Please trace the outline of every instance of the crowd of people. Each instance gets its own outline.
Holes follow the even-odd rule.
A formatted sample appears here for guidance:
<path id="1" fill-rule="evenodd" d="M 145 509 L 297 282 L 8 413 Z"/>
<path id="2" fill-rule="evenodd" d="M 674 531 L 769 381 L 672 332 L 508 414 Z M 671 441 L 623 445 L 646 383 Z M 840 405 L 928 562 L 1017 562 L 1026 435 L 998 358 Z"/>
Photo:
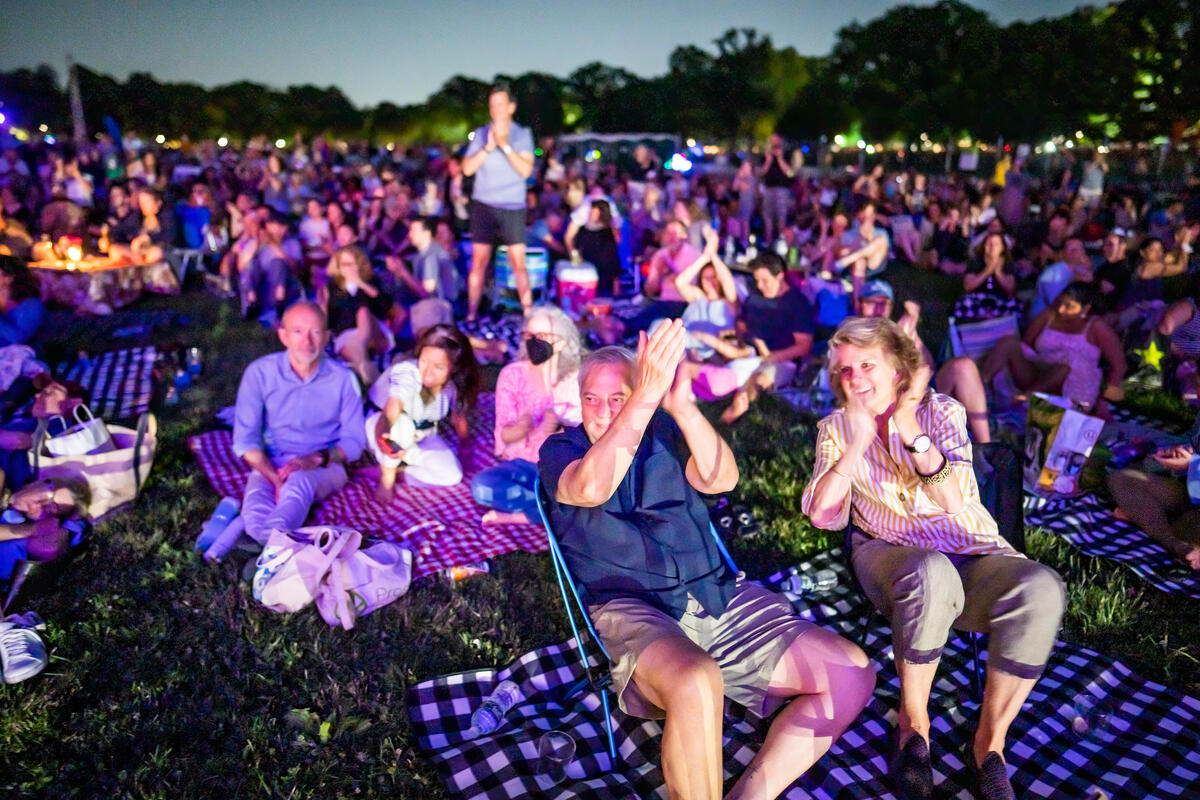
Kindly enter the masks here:
<path id="1" fill-rule="evenodd" d="M 234 451 L 252 470 L 241 503 L 246 535 L 261 547 L 274 529 L 301 527 L 313 508 L 347 483 L 347 467 L 365 459 L 378 464 L 377 502 L 396 503 L 406 488 L 457 486 L 469 471 L 469 432 L 483 382 L 481 361 L 506 360 L 495 384 L 495 465 L 472 476 L 484 526 L 535 520 L 539 477 L 565 553 L 608 650 L 622 709 L 665 719 L 662 767 L 673 797 L 720 796 L 721 697 L 731 697 L 762 717 L 778 712 L 768 737 L 731 796 L 774 797 L 826 751 L 867 703 L 874 679 L 863 651 L 839 636 L 796 619 L 786 601 L 732 573 L 712 544 L 702 495 L 730 491 L 738 481 L 737 456 L 695 403 L 729 398 L 721 420 L 733 424 L 763 393 L 806 385 L 827 387 L 835 402 L 821 423 L 803 509 L 820 528 L 853 528 L 853 567 L 868 597 L 891 621 L 902 691 L 892 775 L 901 797 L 932 796 L 928 705 L 935 670 L 951 626 L 991 632 L 988 684 L 969 761 L 983 798 L 1013 797 L 1003 764 L 1006 733 L 1047 662 L 1065 601 L 1059 576 L 1012 549 L 981 502 L 971 448 L 992 441 L 992 413 L 1045 391 L 1103 418 L 1121 397 L 1132 351 L 1163 341 L 1160 385 L 1196 401 L 1200 324 L 1192 243 L 1200 229 L 1200 188 L 1172 197 L 1141 185 L 1105 186 L 1107 164 L 1101 152 L 1040 181 L 1007 155 L 991 177 L 930 177 L 905 168 L 834 173 L 805 168 L 777 134 L 761 155 L 691 175 L 666 170 L 645 146 L 634 147 L 626 164 L 571 157 L 517 122 L 517 98 L 502 84 L 489 93 L 488 118 L 461 151 L 342 148 L 322 139 L 278 149 L 254 140 L 240 150 L 207 142 L 175 152 L 101 139 L 96 145 L 4 149 L 0 172 L 0 345 L 36 345 L 44 309 L 27 266 L 39 244 L 71 235 L 131 262 L 177 259 L 184 250 L 201 253 L 205 285 L 277 331 L 283 350 L 252 362 L 240 380 L 233 433 Z M 1115 472 L 1111 487 L 1122 512 L 1193 569 L 1200 569 L 1196 504 L 1178 475 L 1197 457 L 1200 417 L 1190 443 L 1157 454 L 1161 473 Z M 978 361 L 927 346 L 921 335 L 922 297 L 908 290 L 902 304 L 880 274 L 896 263 L 946 275 L 963 286 L 950 314 L 959 325 L 1011 317 L 1014 330 Z M 53 557 L 63 546 L 59 521 L 82 489 L 48 486 L 10 497 L 22 521 L 0 525 L 0 540 L 25 543 L 17 558 Z M 534 302 L 533 251 L 570 266 L 591 265 L 600 297 L 637 292 L 628 313 Z M 488 273 L 502 248 L 523 317 L 514 354 L 486 338 Z M 5 469 L 6 490 L 36 480 L 19 462 L 29 434 L 0 430 L 15 457 Z M 47 378 L 19 385 L 27 399 L 70 403 L 72 389 Z"/>

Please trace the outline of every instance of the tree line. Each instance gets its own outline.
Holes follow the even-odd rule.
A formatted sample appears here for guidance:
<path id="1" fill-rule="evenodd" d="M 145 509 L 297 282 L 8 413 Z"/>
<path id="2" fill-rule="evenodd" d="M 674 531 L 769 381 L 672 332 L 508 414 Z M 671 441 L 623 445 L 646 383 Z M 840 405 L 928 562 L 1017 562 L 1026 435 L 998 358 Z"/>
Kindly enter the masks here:
<path id="1" fill-rule="evenodd" d="M 1186 0 L 1126 0 L 1101 7 L 1083 7 L 1057 18 L 999 26 L 987 14 L 956 0 L 943 0 L 932 6 L 897 6 L 872 21 L 843 26 L 828 56 L 804 56 L 753 29 L 729 29 L 706 48 L 690 44 L 673 50 L 666 74 L 647 78 L 601 62 L 586 63 L 564 78 L 538 72 L 494 78 L 510 83 L 519 101 L 519 118 L 539 135 L 575 131 L 664 131 L 721 142 L 746 142 L 775 131 L 805 141 L 852 131 L 872 141 L 915 141 L 922 133 L 936 140 L 961 137 L 1031 141 L 1081 130 L 1091 138 L 1138 141 L 1181 134 L 1200 120 L 1200 84 L 1187 73 L 1200 55 L 1200 4 Z M 164 83 L 141 71 L 122 82 L 78 64 L 77 72 L 89 133 L 101 132 L 109 115 L 125 130 L 198 138 L 312 135 L 402 143 L 461 141 L 485 113 L 489 81 L 456 74 L 421 104 L 385 103 L 358 109 L 339 88 L 306 84 L 279 89 L 247 81 L 209 88 L 190 82 Z M 44 65 L 0 73 L 0 97 L 9 118 L 62 131 L 70 128 L 67 92 L 54 69 Z"/>

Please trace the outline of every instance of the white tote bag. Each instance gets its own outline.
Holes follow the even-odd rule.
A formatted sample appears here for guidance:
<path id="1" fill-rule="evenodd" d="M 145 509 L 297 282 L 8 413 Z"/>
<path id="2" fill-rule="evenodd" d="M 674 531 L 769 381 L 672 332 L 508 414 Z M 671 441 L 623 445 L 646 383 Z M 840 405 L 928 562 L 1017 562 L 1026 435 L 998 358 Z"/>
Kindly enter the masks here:
<path id="1" fill-rule="evenodd" d="M 45 440 L 45 447 L 52 456 L 72 456 L 110 452 L 115 448 L 110 432 L 103 420 L 95 417 L 87 404 L 78 404 L 74 410 L 75 424 L 69 426 L 62 416 L 51 417 L 50 422 L 56 419 L 60 421 L 65 429 L 60 433 L 48 436 Z"/>

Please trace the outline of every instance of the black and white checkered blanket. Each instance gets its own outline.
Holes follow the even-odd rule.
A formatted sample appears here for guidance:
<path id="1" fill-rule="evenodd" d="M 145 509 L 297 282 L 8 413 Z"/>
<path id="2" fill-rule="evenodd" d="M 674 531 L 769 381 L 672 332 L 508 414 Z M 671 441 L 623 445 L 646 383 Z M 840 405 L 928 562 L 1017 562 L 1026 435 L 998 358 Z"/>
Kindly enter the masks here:
<path id="1" fill-rule="evenodd" d="M 134 417 L 149 409 L 153 391 L 153 369 L 157 354 L 155 347 L 145 346 L 107 352 L 88 357 L 82 357 L 71 363 L 60 364 L 55 371 L 55 375 L 81 384 L 89 393 L 91 409 L 96 416 L 111 420 Z"/>
<path id="2" fill-rule="evenodd" d="M 1174 423 L 1159 419 L 1153 419 L 1137 412 L 1118 405 L 1110 406 L 1111 416 L 1115 422 L 1133 425 L 1141 429 L 1161 432 L 1173 437 L 1180 437 L 1187 433 L 1189 426 Z"/>
<path id="3" fill-rule="evenodd" d="M 569 693 L 584 675 L 573 641 L 531 651 L 505 669 L 476 671 L 440 677 L 414 686 L 407 695 L 408 712 L 419 744 L 454 797 L 490 799 L 540 797 L 593 799 L 666 797 L 659 766 L 659 723 L 631 718 L 612 707 L 621 762 L 609 769 L 600 696 L 589 690 Z M 1135 675 L 1119 663 L 1090 650 L 1061 643 L 1010 732 L 1009 764 L 1018 797 L 1083 798 L 1095 786 L 1114 798 L 1175 798 L 1200 795 L 1200 702 Z M 782 796 L 791 799 L 855 800 L 893 797 L 886 780 L 886 765 L 899 690 L 890 647 L 890 631 L 876 614 L 862 636 L 861 600 L 853 597 L 837 550 L 800 564 L 801 569 L 835 568 L 843 584 L 821 597 L 795 600 L 803 617 L 862 641 L 880 674 L 876 695 L 853 726 L 811 770 Z M 946 797 L 969 798 L 968 779 L 961 754 L 975 727 L 979 708 L 970 688 L 969 646 L 958 636 L 950 642 L 934 688 L 932 737 L 936 779 Z M 526 696 L 494 734 L 468 742 L 461 737 L 473 709 L 503 678 L 518 682 Z M 767 724 L 751 720 L 739 706 L 728 707 L 725 720 L 724 763 L 727 780 L 736 778 L 750 761 L 765 736 Z M 551 786 L 535 774 L 537 739 L 548 730 L 567 730 L 577 741 L 576 757 L 563 784 Z M 1110 713 L 1112 721 L 1102 741 L 1075 733 L 1075 702 L 1086 696 Z"/>
<path id="4" fill-rule="evenodd" d="M 1188 569 L 1169 555 L 1163 547 L 1155 542 L 1136 526 L 1113 516 L 1111 508 L 1093 494 L 1064 498 L 1045 498 L 1026 494 L 1025 500 L 1025 524 L 1039 526 L 1063 538 L 1086 555 L 1108 559 L 1122 563 L 1161 591 L 1182 594 L 1200 600 L 1200 573 Z"/>

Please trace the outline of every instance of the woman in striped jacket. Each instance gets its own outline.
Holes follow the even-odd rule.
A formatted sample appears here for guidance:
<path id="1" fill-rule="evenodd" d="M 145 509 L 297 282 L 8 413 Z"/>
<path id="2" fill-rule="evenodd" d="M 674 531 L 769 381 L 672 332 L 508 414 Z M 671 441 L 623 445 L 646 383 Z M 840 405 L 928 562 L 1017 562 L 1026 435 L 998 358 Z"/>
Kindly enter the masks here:
<path id="1" fill-rule="evenodd" d="M 891 621 L 896 666 L 901 685 L 896 752 L 890 769 L 900 798 L 932 796 L 928 702 L 936 668 L 951 627 L 990 633 L 986 690 L 971 753 L 964 755 L 978 780 L 978 798 L 1013 798 L 1005 770 L 1004 749 L 1007 731 L 1046 664 L 1056 636 L 1065 600 L 1061 579 L 1053 570 L 1025 558 L 1000 536 L 997 525 L 979 499 L 964 408 L 954 399 L 929 390 L 929 371 L 911 341 L 896 324 L 884 318 L 851 318 L 842 323 L 830 341 L 830 377 L 840 408 L 820 422 L 813 476 L 803 496 L 803 509 L 820 528 L 839 529 L 852 522 L 852 565 L 867 596 Z"/>

